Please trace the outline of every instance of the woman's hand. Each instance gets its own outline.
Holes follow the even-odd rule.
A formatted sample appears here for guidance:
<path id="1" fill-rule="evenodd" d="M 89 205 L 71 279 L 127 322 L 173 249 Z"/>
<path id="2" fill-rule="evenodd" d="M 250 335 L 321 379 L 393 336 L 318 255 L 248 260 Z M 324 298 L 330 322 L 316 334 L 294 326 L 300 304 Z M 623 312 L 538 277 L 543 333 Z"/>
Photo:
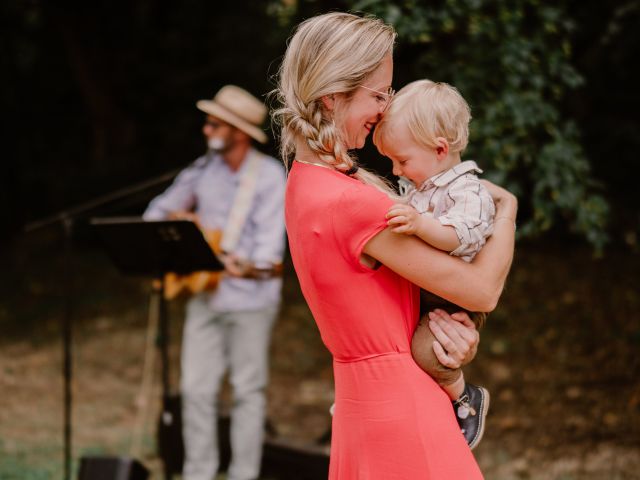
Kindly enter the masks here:
<path id="1" fill-rule="evenodd" d="M 517 199 L 515 196 L 505 189 L 492 183 L 487 180 L 482 179 L 481 182 L 487 189 L 494 201 L 496 206 L 496 217 L 507 217 L 511 219 L 515 222 L 516 218 L 518 204 Z"/>
<path id="2" fill-rule="evenodd" d="M 437 309 L 429 313 L 429 327 L 437 340 L 433 346 L 434 353 L 442 365 L 455 369 L 467 364 L 475 357 L 480 336 L 476 328 L 465 312 L 459 312 L 449 315 L 445 310 Z"/>

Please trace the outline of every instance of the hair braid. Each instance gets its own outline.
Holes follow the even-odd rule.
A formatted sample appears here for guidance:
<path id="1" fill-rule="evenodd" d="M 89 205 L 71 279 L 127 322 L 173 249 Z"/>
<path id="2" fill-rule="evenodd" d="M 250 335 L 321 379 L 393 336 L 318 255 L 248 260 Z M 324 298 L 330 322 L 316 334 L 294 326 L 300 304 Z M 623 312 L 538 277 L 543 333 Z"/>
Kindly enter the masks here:
<path id="1" fill-rule="evenodd" d="M 339 93 L 351 94 L 381 63 L 392 50 L 396 35 L 392 27 L 374 17 L 362 17 L 350 14 L 334 12 L 311 18 L 300 24 L 290 41 L 279 72 L 278 88 L 272 92 L 280 106 L 271 112 L 274 123 L 280 127 L 280 151 L 286 166 L 295 154 L 296 141 L 304 140 L 308 147 L 320 159 L 337 170 L 374 186 L 393 197 L 393 189 L 386 180 L 357 166 L 355 160 L 349 153 L 342 135 L 324 108 L 321 100 L 324 96 Z"/>

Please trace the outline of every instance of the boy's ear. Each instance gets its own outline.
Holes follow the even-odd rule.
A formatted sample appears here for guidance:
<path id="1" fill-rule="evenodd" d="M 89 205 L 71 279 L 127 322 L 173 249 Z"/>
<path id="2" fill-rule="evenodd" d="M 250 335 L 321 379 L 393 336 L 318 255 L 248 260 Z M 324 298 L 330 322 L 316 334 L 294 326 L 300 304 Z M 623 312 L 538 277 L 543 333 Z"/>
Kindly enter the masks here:
<path id="1" fill-rule="evenodd" d="M 446 158 L 449 152 L 449 145 L 447 140 L 443 137 L 438 137 L 435 139 L 436 145 L 436 151 L 438 160 L 442 160 L 442 159 Z"/>
<path id="2" fill-rule="evenodd" d="M 334 110 L 335 104 L 335 95 L 333 94 L 328 94 L 330 95 L 325 95 L 321 97 L 321 101 L 326 110 L 330 112 Z"/>

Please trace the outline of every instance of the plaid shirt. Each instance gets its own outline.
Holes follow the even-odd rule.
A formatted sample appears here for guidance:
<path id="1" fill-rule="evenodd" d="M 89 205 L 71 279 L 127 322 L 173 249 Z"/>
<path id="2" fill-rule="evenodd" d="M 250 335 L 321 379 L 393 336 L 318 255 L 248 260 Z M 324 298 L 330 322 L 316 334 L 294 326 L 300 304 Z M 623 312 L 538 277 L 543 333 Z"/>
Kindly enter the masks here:
<path id="1" fill-rule="evenodd" d="M 469 160 L 463 162 L 444 172 L 438 174 L 428 179 L 418 189 L 406 181 L 401 181 L 401 192 L 409 204 L 415 208 L 420 214 L 431 215 L 439 220 L 442 224 L 454 227 L 461 245 L 450 253 L 468 262 L 472 261 L 493 231 L 493 221 L 495 214 L 495 205 L 488 191 L 480 182 L 475 173 L 482 173 L 474 161 Z"/>

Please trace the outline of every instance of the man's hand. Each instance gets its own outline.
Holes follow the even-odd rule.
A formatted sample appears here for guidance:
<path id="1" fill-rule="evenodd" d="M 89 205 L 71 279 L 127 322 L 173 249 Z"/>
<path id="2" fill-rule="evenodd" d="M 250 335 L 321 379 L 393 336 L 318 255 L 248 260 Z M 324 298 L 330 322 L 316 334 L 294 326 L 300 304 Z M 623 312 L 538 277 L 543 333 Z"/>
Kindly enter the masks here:
<path id="1" fill-rule="evenodd" d="M 232 254 L 227 254 L 221 257 L 223 263 L 225 267 L 225 271 L 229 276 L 236 277 L 244 277 L 246 273 L 246 268 L 241 260 L 236 256 Z"/>
<path id="2" fill-rule="evenodd" d="M 168 218 L 170 220 L 187 220 L 193 222 L 200 228 L 199 217 L 195 213 L 188 211 L 175 211 L 169 213 Z"/>
<path id="3" fill-rule="evenodd" d="M 394 204 L 388 211 L 386 215 L 387 220 L 387 226 L 392 227 L 391 231 L 395 233 L 402 233 L 408 235 L 415 235 L 418 230 L 420 218 L 420 214 L 412 206 L 404 204 Z"/>

